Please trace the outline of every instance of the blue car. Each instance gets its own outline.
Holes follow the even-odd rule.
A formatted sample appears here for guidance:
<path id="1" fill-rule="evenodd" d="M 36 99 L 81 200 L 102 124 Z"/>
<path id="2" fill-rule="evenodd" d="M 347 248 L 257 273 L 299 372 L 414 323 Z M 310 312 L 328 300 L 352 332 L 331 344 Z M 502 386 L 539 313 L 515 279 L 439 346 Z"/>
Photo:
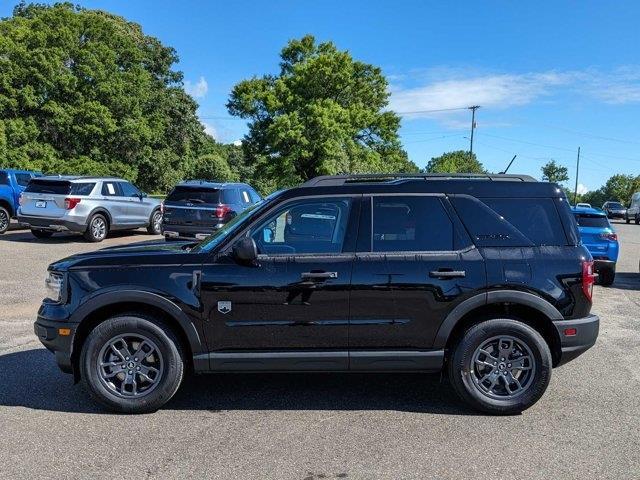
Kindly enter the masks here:
<path id="1" fill-rule="evenodd" d="M 574 207 L 572 210 L 579 228 L 582 241 L 592 255 L 594 262 L 594 269 L 599 275 L 598 282 L 603 285 L 610 285 L 614 282 L 616 269 L 616 264 L 619 252 L 619 245 L 617 235 L 608 220 L 607 215 L 604 211 L 592 208 Z"/>

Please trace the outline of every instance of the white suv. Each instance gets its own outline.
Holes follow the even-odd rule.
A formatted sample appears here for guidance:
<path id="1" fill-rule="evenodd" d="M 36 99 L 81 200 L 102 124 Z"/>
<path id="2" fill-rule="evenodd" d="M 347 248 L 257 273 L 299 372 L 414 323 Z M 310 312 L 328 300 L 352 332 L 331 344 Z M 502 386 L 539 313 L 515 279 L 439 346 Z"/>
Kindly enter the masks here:
<path id="1" fill-rule="evenodd" d="M 150 234 L 160 234 L 162 215 L 160 209 L 160 201 L 148 197 L 128 181 L 118 178 L 67 176 L 50 176 L 32 179 L 21 196 L 18 217 L 19 222 L 29 225 L 34 236 L 38 238 L 48 238 L 56 232 L 69 231 L 83 233 L 86 240 L 93 242 L 101 242 L 111 230 L 122 230 L 146 227 Z"/>

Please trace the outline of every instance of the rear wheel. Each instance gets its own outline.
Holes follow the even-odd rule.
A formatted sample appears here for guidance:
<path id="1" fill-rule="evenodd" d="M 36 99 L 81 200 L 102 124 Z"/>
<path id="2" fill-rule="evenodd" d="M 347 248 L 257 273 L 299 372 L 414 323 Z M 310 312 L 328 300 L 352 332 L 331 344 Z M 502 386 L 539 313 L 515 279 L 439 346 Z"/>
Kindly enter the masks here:
<path id="1" fill-rule="evenodd" d="M 477 410 L 492 414 L 504 415 L 520 413 L 535 404 L 545 392 L 551 377 L 552 360 L 549 347 L 539 333 L 524 323 L 509 319 L 492 319 L 473 326 L 466 331 L 454 349 L 448 365 L 449 376 L 456 392 L 464 401 Z"/>
<path id="2" fill-rule="evenodd" d="M 36 238 L 41 239 L 45 239 L 50 238 L 53 234 L 55 232 L 45 230 L 31 229 L 31 232 Z"/>
<path id="3" fill-rule="evenodd" d="M 101 214 L 96 214 L 91 217 L 88 224 L 87 229 L 84 234 L 85 239 L 90 242 L 100 242 L 105 239 L 108 233 L 109 226 L 107 221 L 105 217 Z"/>
<path id="4" fill-rule="evenodd" d="M 624 218 L 626 223 L 628 224 L 630 223 L 630 219 L 626 213 Z"/>
<path id="5" fill-rule="evenodd" d="M 601 269 L 598 273 L 598 283 L 604 286 L 609 286 L 614 283 L 616 271 L 615 267 L 609 267 Z"/>
<path id="6" fill-rule="evenodd" d="M 0 234 L 4 234 L 8 229 L 10 224 L 10 216 L 8 210 L 5 208 L 0 206 Z"/>
<path id="7" fill-rule="evenodd" d="M 159 210 L 155 210 L 152 214 L 149 225 L 147 228 L 147 233 L 154 235 L 161 235 L 162 214 Z"/>
<path id="8" fill-rule="evenodd" d="M 637 214 L 635 214 L 634 219 L 634 221 L 636 225 L 640 223 L 640 216 Z"/>
<path id="9" fill-rule="evenodd" d="M 185 371 L 179 342 L 170 329 L 155 319 L 135 314 L 126 314 L 111 318 L 100 324 L 90 333 L 82 349 L 80 364 L 82 381 L 94 399 L 109 409 L 126 413 L 143 413 L 157 410 L 170 400 L 180 386 Z"/>

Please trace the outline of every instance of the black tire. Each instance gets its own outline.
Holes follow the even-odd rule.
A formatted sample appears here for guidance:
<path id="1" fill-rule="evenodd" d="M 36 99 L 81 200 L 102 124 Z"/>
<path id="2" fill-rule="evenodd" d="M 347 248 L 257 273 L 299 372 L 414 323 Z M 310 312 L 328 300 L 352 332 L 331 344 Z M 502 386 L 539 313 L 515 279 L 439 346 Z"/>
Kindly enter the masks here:
<path id="1" fill-rule="evenodd" d="M 155 209 L 152 213 L 150 217 L 149 225 L 147 228 L 147 232 L 152 235 L 161 235 L 162 214 L 159 209 Z"/>
<path id="2" fill-rule="evenodd" d="M 635 214 L 634 219 L 634 221 L 636 225 L 640 224 L 640 216 L 637 214 Z"/>
<path id="3" fill-rule="evenodd" d="M 133 313 L 119 315 L 106 320 L 93 329 L 83 345 L 80 360 L 80 372 L 82 382 L 94 400 L 111 410 L 123 413 L 146 413 L 156 411 L 172 398 L 180 386 L 184 373 L 184 363 L 180 343 L 171 330 L 164 324 L 156 319 Z M 99 362 L 104 361 L 100 357 L 103 350 L 114 355 L 113 350 L 108 350 L 108 344 L 114 337 L 125 336 L 125 338 L 135 337 L 140 335 L 154 343 L 160 354 L 156 359 L 160 361 L 162 366 L 153 386 L 148 392 L 136 397 L 119 395 L 114 385 L 109 385 L 100 372 Z M 141 386 L 147 383 L 137 372 L 132 375 L 136 380 L 136 386 Z M 151 353 L 143 360 L 146 361 L 151 357 Z M 116 375 L 114 382 L 120 381 Z M 118 364 L 124 360 L 116 359 Z M 121 373 L 126 376 L 124 369 Z"/>
<path id="4" fill-rule="evenodd" d="M 83 235 L 86 241 L 97 243 L 104 240 L 107 236 L 109 232 L 109 225 L 108 221 L 104 215 L 100 214 L 94 214 L 90 219 L 87 225 L 87 228 Z"/>
<path id="5" fill-rule="evenodd" d="M 55 232 L 45 230 L 31 229 L 31 232 L 36 238 L 41 239 L 46 239 L 50 238 L 53 234 Z"/>
<path id="6" fill-rule="evenodd" d="M 603 268 L 598 272 L 598 283 L 603 286 L 609 286 L 613 284 L 615 279 L 616 270 L 615 267 Z"/>
<path id="7" fill-rule="evenodd" d="M 9 211 L 5 208 L 1 206 L 0 207 L 0 234 L 4 234 L 9 228 L 10 224 L 10 216 Z"/>
<path id="8" fill-rule="evenodd" d="M 630 219 L 625 213 L 624 221 L 625 219 L 626 224 L 629 224 L 630 223 Z"/>
<path id="9" fill-rule="evenodd" d="M 511 319 L 491 319 L 475 325 L 467 330 L 454 348 L 448 363 L 448 374 L 455 391 L 465 402 L 475 409 L 486 413 L 498 415 L 508 415 L 520 413 L 533 405 L 541 398 L 550 382 L 552 365 L 552 358 L 548 345 L 539 333 L 524 323 Z M 529 348 L 533 362 L 533 368 L 525 372 L 516 373 L 526 385 L 521 392 L 512 397 L 495 398 L 482 391 L 477 378 L 474 355 L 485 343 L 497 340 L 502 345 L 501 336 L 509 337 Z M 504 370 L 497 370 L 513 364 L 502 362 L 498 359 L 500 366 L 490 367 L 481 366 L 478 368 L 488 368 L 495 372 L 498 388 L 505 384 L 505 380 L 499 381 Z M 517 358 L 510 360 L 507 355 L 506 362 L 516 362 Z M 484 381 L 492 381 L 492 377 Z"/>

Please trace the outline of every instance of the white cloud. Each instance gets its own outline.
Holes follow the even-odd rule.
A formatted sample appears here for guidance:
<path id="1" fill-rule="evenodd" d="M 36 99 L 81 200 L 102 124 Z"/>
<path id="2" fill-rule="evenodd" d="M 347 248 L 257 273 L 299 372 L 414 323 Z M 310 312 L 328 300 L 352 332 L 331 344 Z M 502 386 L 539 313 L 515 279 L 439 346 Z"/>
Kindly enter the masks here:
<path id="1" fill-rule="evenodd" d="M 459 108 L 476 105 L 488 108 L 505 109 L 529 104 L 544 97 L 550 97 L 563 91 L 568 94 L 592 98 L 606 103 L 617 104 L 640 103 L 640 66 L 624 66 L 606 73 L 592 68 L 579 71 L 555 71 L 520 73 L 483 73 L 473 70 L 449 69 L 442 67 L 424 71 L 416 71 L 405 76 L 395 76 L 396 81 L 406 83 L 393 85 L 391 90 L 390 109 L 399 112 L 410 112 Z M 404 115 L 407 119 L 428 117 L 440 120 L 446 124 L 459 114 L 448 112 L 430 112 Z M 403 86 L 412 81 L 413 86 Z"/>
<path id="2" fill-rule="evenodd" d="M 581 195 L 586 194 L 589 190 L 584 184 L 580 183 L 578 183 L 577 189 L 577 193 Z"/>
<path id="3" fill-rule="evenodd" d="M 238 139 L 234 141 L 233 140 L 233 145 L 236 146 L 241 146 L 242 144 L 242 140 Z"/>
<path id="4" fill-rule="evenodd" d="M 214 126 L 206 122 L 201 121 L 201 123 L 204 127 L 204 129 L 205 133 L 217 140 L 219 139 L 217 130 Z"/>
<path id="5" fill-rule="evenodd" d="M 208 84 L 205 78 L 202 75 L 194 85 L 191 81 L 187 80 L 184 81 L 184 88 L 186 92 L 190 95 L 195 98 L 203 98 L 207 94 L 208 90 Z"/>

